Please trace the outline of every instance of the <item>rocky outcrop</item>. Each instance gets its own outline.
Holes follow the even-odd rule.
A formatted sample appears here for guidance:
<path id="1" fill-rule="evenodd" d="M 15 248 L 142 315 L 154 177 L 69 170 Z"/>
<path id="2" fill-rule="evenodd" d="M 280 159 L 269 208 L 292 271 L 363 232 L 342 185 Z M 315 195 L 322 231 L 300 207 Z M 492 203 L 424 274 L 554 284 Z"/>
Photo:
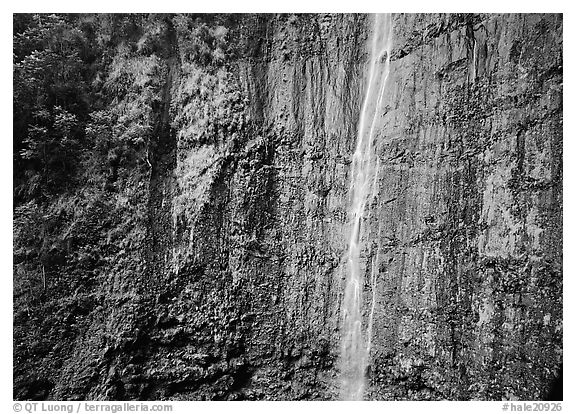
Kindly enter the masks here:
<path id="1" fill-rule="evenodd" d="M 349 174 L 365 81 L 371 16 L 360 15 L 203 16 L 188 25 L 172 26 L 161 64 L 163 79 L 146 175 L 126 181 L 125 203 L 137 241 L 117 252 L 117 259 L 98 268 L 99 283 L 90 286 L 88 305 L 71 304 L 74 326 L 65 352 L 55 350 L 46 358 L 58 360 L 54 365 L 17 359 L 15 398 L 89 399 L 337 399 L 340 314 L 346 268 Z M 562 15 L 393 15 L 393 48 L 390 73 L 375 143 L 380 167 L 376 193 L 363 224 L 363 271 L 377 276 L 364 278 L 364 315 L 375 302 L 366 398 L 374 399 L 544 399 L 562 364 Z"/>

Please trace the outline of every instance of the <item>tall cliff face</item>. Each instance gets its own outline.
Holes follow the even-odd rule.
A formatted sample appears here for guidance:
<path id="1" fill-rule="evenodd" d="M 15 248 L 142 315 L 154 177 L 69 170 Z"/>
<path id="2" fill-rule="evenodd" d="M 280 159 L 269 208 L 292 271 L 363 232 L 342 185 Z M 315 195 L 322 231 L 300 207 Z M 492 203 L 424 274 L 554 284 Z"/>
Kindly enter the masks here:
<path id="1" fill-rule="evenodd" d="M 562 298 L 562 89 L 561 18 L 557 16 L 406 16 L 395 17 L 395 45 L 390 86 L 385 97 L 388 109 L 382 120 L 380 194 L 371 225 L 381 253 L 374 335 L 373 396 L 435 397 L 495 399 L 515 396 L 522 399 L 541 398 L 551 375 L 561 362 Z"/>
<path id="2" fill-rule="evenodd" d="M 97 239 L 88 245 L 106 251 L 106 259 L 73 267 L 54 267 L 57 277 L 34 302 L 15 290 L 15 398 L 69 399 L 338 399 L 338 361 L 348 238 L 350 166 L 366 84 L 371 17 L 362 15 L 246 16 L 175 17 L 166 26 L 161 49 L 152 47 L 148 27 L 138 40 L 138 50 L 155 49 L 139 60 L 119 48 L 106 76 L 111 86 L 126 72 L 139 73 L 129 90 L 110 103 L 119 111 L 131 105 L 150 109 L 136 120 L 126 120 L 151 132 L 144 161 L 132 170 L 122 168 L 99 204 L 77 207 L 107 221 L 85 223 Z M 393 51 L 374 143 L 380 167 L 374 194 L 362 223 L 363 316 L 373 315 L 366 398 L 375 399 L 543 399 L 562 362 L 562 17 L 557 15 L 425 15 L 392 15 Z M 33 264 L 22 261 L 15 274 L 32 271 Z M 36 345 L 38 333 L 46 336 L 49 345 Z M 64 254 L 71 258 L 80 248 L 73 244 Z M 30 314 L 48 310 L 53 316 Z"/>

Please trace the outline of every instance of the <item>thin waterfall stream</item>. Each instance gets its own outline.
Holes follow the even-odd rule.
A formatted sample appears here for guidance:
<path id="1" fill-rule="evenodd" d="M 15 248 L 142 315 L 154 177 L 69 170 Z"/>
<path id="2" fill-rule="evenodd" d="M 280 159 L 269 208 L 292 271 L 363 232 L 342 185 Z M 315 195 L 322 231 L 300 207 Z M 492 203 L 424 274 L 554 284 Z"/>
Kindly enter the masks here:
<path id="1" fill-rule="evenodd" d="M 390 14 L 375 15 L 371 43 L 368 79 L 368 83 L 360 115 L 356 148 L 352 158 L 350 189 L 350 206 L 349 215 L 351 219 L 349 241 L 347 256 L 348 270 L 345 285 L 342 313 L 342 331 L 340 365 L 341 399 L 346 400 L 363 400 L 366 383 L 366 371 L 371 346 L 372 324 L 375 300 L 375 282 L 376 276 L 374 259 L 370 281 L 372 292 L 372 303 L 369 310 L 367 331 L 363 334 L 362 312 L 364 277 L 361 261 L 362 239 L 362 222 L 367 214 L 367 203 L 375 196 L 376 192 L 379 164 L 375 146 L 378 116 L 382 113 L 381 108 L 386 85 L 390 70 L 390 56 L 392 44 L 392 23 Z"/>

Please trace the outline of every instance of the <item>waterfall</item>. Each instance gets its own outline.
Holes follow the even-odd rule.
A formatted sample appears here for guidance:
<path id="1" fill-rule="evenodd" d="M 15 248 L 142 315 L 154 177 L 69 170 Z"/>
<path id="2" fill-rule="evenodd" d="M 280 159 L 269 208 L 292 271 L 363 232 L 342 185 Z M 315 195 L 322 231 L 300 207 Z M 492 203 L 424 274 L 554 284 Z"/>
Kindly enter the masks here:
<path id="1" fill-rule="evenodd" d="M 373 261 L 371 278 L 372 302 L 368 318 L 368 327 L 365 337 L 362 328 L 362 310 L 363 278 L 360 252 L 362 248 L 362 220 L 366 213 L 366 207 L 369 201 L 376 194 L 379 165 L 378 158 L 375 153 L 376 127 L 378 117 L 381 113 L 382 100 L 389 73 L 392 30 L 391 15 L 375 15 L 371 44 L 368 83 L 361 111 L 357 136 L 357 142 L 351 166 L 350 199 L 350 210 L 351 226 L 347 258 L 348 270 L 345 286 L 342 313 L 342 336 L 340 362 L 341 398 L 345 400 L 362 400 L 365 387 L 365 374 L 370 351 L 372 324 L 375 302 L 375 284 L 377 260 Z"/>

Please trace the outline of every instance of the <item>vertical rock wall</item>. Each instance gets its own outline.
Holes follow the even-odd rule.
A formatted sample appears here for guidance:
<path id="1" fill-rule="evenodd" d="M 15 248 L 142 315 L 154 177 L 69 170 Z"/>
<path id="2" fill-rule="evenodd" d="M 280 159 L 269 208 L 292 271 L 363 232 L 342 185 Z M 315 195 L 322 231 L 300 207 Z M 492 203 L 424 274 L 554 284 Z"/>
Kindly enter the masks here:
<path id="1" fill-rule="evenodd" d="M 183 175 L 187 172 L 186 160 L 208 160 L 204 169 L 181 186 L 191 185 L 204 201 L 174 217 L 183 235 L 177 244 L 174 265 L 180 277 L 191 277 L 190 265 L 195 275 L 186 288 L 196 298 L 198 309 L 187 314 L 192 321 L 210 317 L 214 335 L 207 333 L 199 347 L 221 363 L 232 360 L 243 368 L 238 398 L 334 398 L 337 394 L 335 379 L 335 361 L 339 344 L 338 319 L 343 275 L 339 270 L 346 241 L 347 179 L 363 87 L 366 35 L 365 16 L 312 16 L 248 17 L 230 35 L 238 40 L 240 53 L 234 63 L 218 76 L 234 86 L 242 102 L 241 127 L 225 138 L 184 150 L 180 153 Z M 188 299 L 177 299 L 189 306 Z"/>
<path id="2" fill-rule="evenodd" d="M 391 80 L 385 97 L 387 108 L 381 119 L 379 154 L 381 158 L 380 197 L 371 217 L 369 238 L 377 246 L 367 250 L 367 257 L 379 251 L 378 287 L 375 322 L 371 396 L 380 398 L 543 399 L 562 359 L 562 18 L 554 15 L 395 15 L 394 46 Z"/>
<path id="3" fill-rule="evenodd" d="M 69 355 L 60 355 L 53 371 L 59 374 L 47 380 L 46 398 L 68 399 L 332 399 L 338 396 L 337 366 L 341 304 L 346 267 L 349 173 L 364 88 L 371 17 L 362 15 L 238 15 L 201 18 L 202 28 L 174 29 L 162 67 L 165 79 L 147 180 L 143 185 L 134 229 L 146 229 L 141 245 L 123 248 L 123 260 L 109 265 L 98 288 L 103 302 L 84 317 L 86 329 L 74 337 Z M 367 318 L 374 297 L 374 316 L 367 399 L 542 399 L 562 362 L 562 16 L 555 15 L 393 15 L 394 33 L 391 70 L 378 123 L 376 149 L 381 164 L 376 196 L 363 223 L 363 268 L 367 276 L 375 270 L 375 291 L 368 276 L 364 284 L 364 314 Z M 223 38 L 228 42 L 226 56 L 219 65 L 206 65 L 189 54 L 200 49 L 190 33 L 210 33 L 211 53 L 220 60 Z"/>
<path id="4" fill-rule="evenodd" d="M 380 116 L 377 142 L 381 168 L 378 194 L 364 228 L 366 275 L 377 265 L 369 398 L 445 398 L 458 399 L 543 398 L 561 362 L 562 53 L 561 16 L 509 15 L 398 15 L 394 17 L 394 47 L 391 76 L 385 94 L 386 109 Z M 345 271 L 349 166 L 363 93 L 369 20 L 361 15 L 249 18 L 239 30 L 240 39 L 245 35 L 247 51 L 229 68 L 245 101 L 246 122 L 252 126 L 233 143 L 194 148 L 195 159 L 208 150 L 215 160 L 207 205 L 178 251 L 194 263 L 204 263 L 198 282 L 206 297 L 205 310 L 225 305 L 241 318 L 228 333 L 241 331 L 241 354 L 248 378 L 248 398 L 331 398 L 335 397 L 339 317 Z M 366 315 L 373 294 L 368 275 L 364 288 Z M 258 27 L 259 40 L 246 34 L 245 27 Z M 223 309 L 213 323 L 222 325 Z M 177 259 L 177 267 L 188 261 Z"/>

